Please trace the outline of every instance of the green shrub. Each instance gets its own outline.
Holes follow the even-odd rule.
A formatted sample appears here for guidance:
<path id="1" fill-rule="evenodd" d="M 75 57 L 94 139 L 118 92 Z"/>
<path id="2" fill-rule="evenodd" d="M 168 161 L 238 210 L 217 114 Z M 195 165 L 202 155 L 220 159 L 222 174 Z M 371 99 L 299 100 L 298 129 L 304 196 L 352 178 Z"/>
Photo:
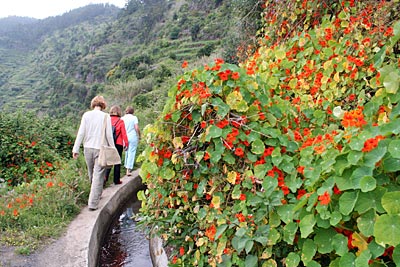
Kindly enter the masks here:
<path id="1" fill-rule="evenodd" d="M 71 152 L 73 143 L 73 136 L 67 131 L 65 123 L 49 118 L 38 119 L 33 113 L 19 113 L 11 114 L 0 114 L 0 185 L 5 186 L 14 186 L 24 182 L 29 182 L 38 178 L 43 178 L 50 174 L 57 169 L 56 162 L 63 158 L 67 159 L 71 157 Z"/>

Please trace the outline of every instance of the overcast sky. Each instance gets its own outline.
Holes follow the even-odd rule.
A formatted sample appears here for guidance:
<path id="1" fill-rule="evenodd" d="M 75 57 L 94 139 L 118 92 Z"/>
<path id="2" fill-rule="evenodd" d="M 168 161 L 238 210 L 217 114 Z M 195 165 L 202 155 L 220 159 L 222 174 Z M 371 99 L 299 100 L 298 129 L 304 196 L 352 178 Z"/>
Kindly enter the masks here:
<path id="1" fill-rule="evenodd" d="M 47 18 L 47 17 L 60 15 L 73 9 L 91 4 L 106 3 L 112 4 L 121 8 L 125 6 L 125 5 L 128 0 L 0 0 L 0 18 L 11 16 L 19 16 L 30 17 L 40 19 Z"/>

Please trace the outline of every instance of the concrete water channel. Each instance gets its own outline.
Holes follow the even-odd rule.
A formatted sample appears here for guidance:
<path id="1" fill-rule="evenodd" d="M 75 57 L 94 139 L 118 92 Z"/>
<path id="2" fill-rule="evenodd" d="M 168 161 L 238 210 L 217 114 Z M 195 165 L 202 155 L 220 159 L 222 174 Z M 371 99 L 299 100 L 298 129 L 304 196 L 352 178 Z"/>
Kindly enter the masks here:
<path id="1" fill-rule="evenodd" d="M 98 266 L 103 267 L 153 267 L 152 261 L 150 255 L 149 240 L 137 225 L 134 215 L 138 213 L 141 205 L 141 202 L 137 199 L 136 194 L 133 194 L 131 200 L 130 198 L 121 211 L 114 218 L 102 244 L 99 254 L 99 262 Z"/>
<path id="2" fill-rule="evenodd" d="M 86 206 L 69 225 L 64 235 L 49 246 L 39 255 L 35 266 L 58 267 L 58 266 L 73 267 L 98 267 L 100 252 L 102 244 L 115 217 L 120 213 L 125 203 L 129 203 L 133 196 L 135 196 L 137 191 L 143 188 L 141 179 L 138 174 L 140 172 L 137 170 L 132 173 L 132 176 L 126 176 L 121 179 L 123 183 L 119 185 L 111 185 L 104 190 L 97 210 L 91 212 Z M 148 243 L 148 239 L 142 239 L 144 241 Z"/>

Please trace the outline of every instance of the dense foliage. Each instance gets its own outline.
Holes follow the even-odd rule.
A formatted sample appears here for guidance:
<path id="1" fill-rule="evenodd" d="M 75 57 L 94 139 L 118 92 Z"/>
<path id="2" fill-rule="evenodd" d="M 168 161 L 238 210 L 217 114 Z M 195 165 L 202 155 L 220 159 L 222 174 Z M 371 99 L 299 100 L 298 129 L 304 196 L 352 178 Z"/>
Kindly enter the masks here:
<path id="1" fill-rule="evenodd" d="M 73 136 L 68 131 L 68 123 L 48 118 L 39 118 L 32 113 L 20 113 L 11 114 L 0 114 L 0 243 L 5 244 L 20 246 L 21 253 L 28 253 L 47 238 L 57 236 L 74 216 L 79 212 L 80 208 L 86 201 L 89 189 L 89 180 L 82 178 L 86 176 L 86 168 L 83 158 L 78 161 L 70 162 L 73 140 Z"/>
<path id="2" fill-rule="evenodd" d="M 24 182 L 29 182 L 38 178 L 43 178 L 55 171 L 58 167 L 54 164 L 62 159 L 67 159 L 71 157 L 72 144 L 74 140 L 72 134 L 66 131 L 66 124 L 49 118 L 38 119 L 34 113 L 20 113 L 11 114 L 0 113 L 0 183 L 4 188 L 4 185 L 11 186 L 15 186 Z"/>
<path id="3" fill-rule="evenodd" d="M 219 59 L 212 65 L 187 71 L 170 91 L 170 101 L 165 107 L 163 117 L 146 129 L 149 145 L 141 156 L 143 162 L 140 174 L 149 189 L 141 193 L 143 224 L 157 230 L 159 235 L 177 250 L 170 260 L 170 266 L 341 266 L 395 266 L 400 264 L 399 187 L 400 156 L 399 152 L 400 112 L 398 88 L 400 81 L 399 55 L 400 23 L 397 11 L 400 5 L 395 1 L 325 1 L 321 0 L 287 1 L 266 0 L 264 4 L 264 27 L 259 49 L 241 66 L 227 64 Z"/>

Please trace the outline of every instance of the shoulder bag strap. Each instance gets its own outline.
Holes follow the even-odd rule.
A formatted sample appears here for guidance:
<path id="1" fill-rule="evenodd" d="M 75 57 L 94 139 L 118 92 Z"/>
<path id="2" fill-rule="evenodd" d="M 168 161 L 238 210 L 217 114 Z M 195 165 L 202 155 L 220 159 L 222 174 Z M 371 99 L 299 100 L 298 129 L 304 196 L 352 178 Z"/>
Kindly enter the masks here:
<path id="1" fill-rule="evenodd" d="M 108 141 L 106 139 L 106 128 L 107 118 L 107 114 L 105 114 L 104 118 L 103 127 L 103 132 L 101 145 L 102 143 L 102 145 L 107 143 L 104 142 L 107 141 L 108 144 Z"/>

